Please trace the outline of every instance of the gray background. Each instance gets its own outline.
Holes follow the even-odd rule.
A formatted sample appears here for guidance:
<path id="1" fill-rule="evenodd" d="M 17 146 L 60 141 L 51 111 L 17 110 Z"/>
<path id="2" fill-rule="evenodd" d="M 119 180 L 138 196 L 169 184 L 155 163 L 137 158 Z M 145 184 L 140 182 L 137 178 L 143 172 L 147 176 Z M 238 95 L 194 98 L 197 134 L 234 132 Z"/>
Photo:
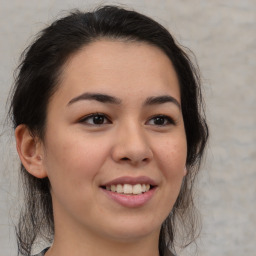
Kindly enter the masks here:
<path id="1" fill-rule="evenodd" d="M 256 125 L 256 74 L 256 0 L 214 0 L 210 1 L 184 0 L 179 1 L 171 0 L 118 1 L 118 2 L 130 6 L 137 10 L 149 15 L 167 27 L 182 44 L 188 46 L 196 55 L 201 69 L 207 108 L 207 112 L 211 133 L 211 138 L 206 160 L 201 173 L 197 194 L 199 206 L 203 219 L 203 229 L 198 244 L 198 255 L 203 256 L 223 255 L 228 256 L 241 255 L 256 256 Z M 64 14 L 61 11 L 77 7 L 85 9 L 95 6 L 95 1 L 46 0 L 42 1 L 16 0 L 0 0 L 0 116 L 1 120 L 0 155 L 0 256 L 16 255 L 16 246 L 13 234 L 13 226 L 19 207 L 19 195 L 17 191 L 17 157 L 10 127 L 6 126 L 4 122 L 6 111 L 5 103 L 11 86 L 13 82 L 13 71 L 17 64 L 20 53 L 28 44 L 36 33 L 56 18 Z M 192 255 L 194 249 L 190 246 L 190 250 L 183 251 L 180 255 Z M 118 3 L 111 1 L 101 1 L 101 3 Z"/>

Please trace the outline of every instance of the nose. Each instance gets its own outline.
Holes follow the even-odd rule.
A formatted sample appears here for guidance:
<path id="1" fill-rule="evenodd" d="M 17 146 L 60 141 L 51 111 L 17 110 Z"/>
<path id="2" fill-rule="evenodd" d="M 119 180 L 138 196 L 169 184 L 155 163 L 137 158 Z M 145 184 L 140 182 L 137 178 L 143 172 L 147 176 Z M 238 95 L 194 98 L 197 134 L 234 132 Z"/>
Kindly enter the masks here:
<path id="1" fill-rule="evenodd" d="M 115 162 L 122 163 L 127 163 L 133 165 L 142 165 L 146 163 L 150 162 L 153 157 L 153 153 L 152 151 L 144 129 L 138 125 L 126 125 L 125 127 L 118 129 L 115 139 L 114 145 L 112 149 L 112 157 Z"/>

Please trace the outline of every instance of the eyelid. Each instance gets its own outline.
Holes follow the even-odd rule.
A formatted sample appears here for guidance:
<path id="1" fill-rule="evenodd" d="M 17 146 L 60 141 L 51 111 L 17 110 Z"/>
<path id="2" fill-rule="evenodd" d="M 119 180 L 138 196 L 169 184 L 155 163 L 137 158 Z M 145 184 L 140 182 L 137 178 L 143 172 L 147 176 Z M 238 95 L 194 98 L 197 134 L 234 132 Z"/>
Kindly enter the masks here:
<path id="1" fill-rule="evenodd" d="M 112 123 L 109 117 L 107 117 L 109 116 L 103 113 L 97 112 L 96 113 L 92 113 L 82 117 L 83 118 L 80 118 L 78 122 L 81 123 L 93 126 L 99 126 L 107 124 Z M 96 116 L 103 116 L 107 121 L 107 123 L 104 122 L 103 124 L 92 124 L 88 122 L 85 122 L 90 118 L 92 118 Z"/>
<path id="2" fill-rule="evenodd" d="M 147 122 L 146 121 L 146 125 L 149 121 L 153 120 L 153 119 L 158 117 L 163 118 L 167 120 L 167 124 L 160 125 L 154 124 L 151 125 L 162 127 L 169 125 L 176 125 L 176 121 L 171 117 L 167 115 L 161 114 L 157 114 L 149 118 Z"/>
<path id="3" fill-rule="evenodd" d="M 82 117 L 77 121 L 80 123 L 91 126 L 100 126 L 112 123 L 111 118 L 107 115 L 103 113 L 99 112 L 94 112 L 96 113 L 91 113 Z M 157 114 L 152 116 L 146 121 L 146 125 L 150 125 L 158 127 L 163 127 L 172 125 L 176 125 L 176 121 L 171 117 L 168 115 L 161 114 Z M 96 116 L 100 116 L 104 118 L 105 119 L 103 123 L 99 124 L 93 123 L 88 122 L 88 121 L 90 118 L 94 118 Z M 155 121 L 153 120 L 157 118 L 161 118 L 165 119 L 165 123 L 163 124 L 150 124 L 151 121 Z"/>

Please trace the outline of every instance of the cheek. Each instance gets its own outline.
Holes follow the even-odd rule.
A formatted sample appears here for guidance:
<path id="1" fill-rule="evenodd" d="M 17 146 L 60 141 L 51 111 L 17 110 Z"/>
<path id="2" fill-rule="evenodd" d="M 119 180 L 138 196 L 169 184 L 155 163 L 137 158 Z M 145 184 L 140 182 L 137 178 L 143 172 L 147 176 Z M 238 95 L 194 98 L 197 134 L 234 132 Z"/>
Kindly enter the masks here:
<path id="1" fill-rule="evenodd" d="M 166 200 L 174 202 L 178 196 L 183 179 L 186 173 L 185 169 L 187 152 L 187 146 L 185 136 L 175 136 L 163 142 L 164 143 L 159 143 L 156 152 L 158 160 L 158 167 L 164 177 L 165 192 Z"/>
<path id="2" fill-rule="evenodd" d="M 102 165 L 106 158 L 108 150 L 106 144 L 102 141 L 93 140 L 79 135 L 74 136 L 74 133 L 70 134 L 66 133 L 65 136 L 59 134 L 56 136 L 49 136 L 46 150 L 47 154 L 46 156 L 45 163 L 46 169 L 51 183 L 60 183 L 65 184 L 66 188 L 76 186 L 77 189 L 81 188 L 81 184 L 86 184 L 90 183 L 94 181 L 94 177 L 99 173 Z"/>
<path id="3" fill-rule="evenodd" d="M 185 136 L 172 136 L 168 138 L 165 137 L 165 140 L 160 141 L 155 148 L 155 154 L 157 161 L 158 166 L 157 167 L 161 172 L 162 178 L 162 182 L 160 187 L 162 188 L 161 199 L 158 207 L 165 219 L 171 211 L 175 203 L 180 192 L 182 181 L 184 177 L 185 173 L 184 167 L 186 163 L 187 147 Z"/>

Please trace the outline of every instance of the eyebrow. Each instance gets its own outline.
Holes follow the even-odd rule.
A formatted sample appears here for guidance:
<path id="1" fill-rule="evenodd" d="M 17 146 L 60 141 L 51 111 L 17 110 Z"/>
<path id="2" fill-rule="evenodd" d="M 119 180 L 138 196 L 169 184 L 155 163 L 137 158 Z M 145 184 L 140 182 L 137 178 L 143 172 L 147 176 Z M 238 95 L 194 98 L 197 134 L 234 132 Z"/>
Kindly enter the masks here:
<path id="1" fill-rule="evenodd" d="M 120 104 L 121 104 L 121 100 L 117 98 L 106 94 L 96 93 L 84 93 L 76 97 L 69 101 L 68 105 L 70 105 L 76 102 L 83 100 L 93 100 L 98 101 L 103 103 Z"/>
<path id="2" fill-rule="evenodd" d="M 122 103 L 122 100 L 113 96 L 107 95 L 108 94 L 94 93 L 84 93 L 80 95 L 72 99 L 71 99 L 67 105 L 70 105 L 76 102 L 83 100 L 94 100 L 103 103 L 108 103 L 118 105 Z M 167 103 L 174 103 L 180 110 L 181 108 L 181 106 L 179 102 L 173 97 L 169 95 L 164 95 L 160 96 L 156 96 L 148 97 L 145 101 L 143 105 L 145 106 L 152 105 L 157 105 Z"/>
<path id="3" fill-rule="evenodd" d="M 179 102 L 173 97 L 169 95 L 164 95 L 160 96 L 156 96 L 147 98 L 144 104 L 145 105 L 155 105 L 167 103 L 169 102 L 170 103 L 174 103 L 180 110 L 181 108 L 181 106 Z"/>

